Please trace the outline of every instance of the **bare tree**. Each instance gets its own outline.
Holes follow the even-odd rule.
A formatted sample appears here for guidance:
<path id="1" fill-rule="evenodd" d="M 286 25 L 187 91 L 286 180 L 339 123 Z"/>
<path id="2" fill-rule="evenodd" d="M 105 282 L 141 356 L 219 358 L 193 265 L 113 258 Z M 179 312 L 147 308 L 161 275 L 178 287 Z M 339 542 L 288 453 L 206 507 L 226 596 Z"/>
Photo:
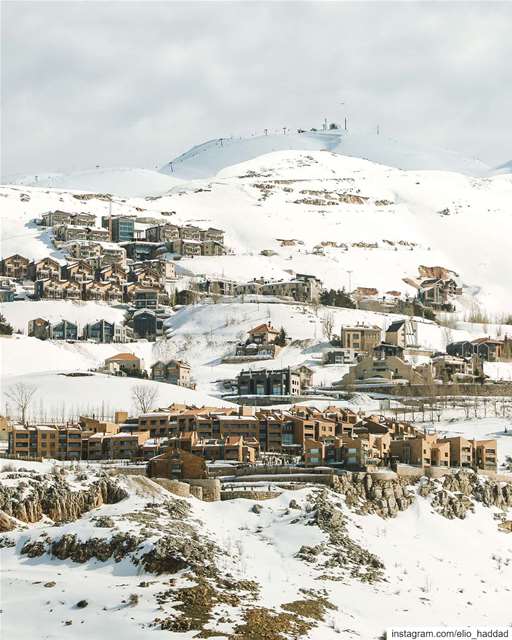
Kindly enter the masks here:
<path id="1" fill-rule="evenodd" d="M 153 408 L 156 402 L 158 394 L 158 388 L 147 385 L 137 385 L 132 388 L 132 400 L 137 409 L 142 413 L 147 413 Z"/>
<path id="2" fill-rule="evenodd" d="M 32 401 L 33 397 L 37 390 L 36 386 L 23 383 L 20 382 L 10 387 L 5 394 L 16 406 L 22 423 L 25 425 L 26 421 L 27 412 Z"/>
<path id="3" fill-rule="evenodd" d="M 334 326 L 334 316 L 332 312 L 326 312 L 323 317 L 321 322 L 323 333 L 327 340 L 330 341 L 332 337 Z"/>

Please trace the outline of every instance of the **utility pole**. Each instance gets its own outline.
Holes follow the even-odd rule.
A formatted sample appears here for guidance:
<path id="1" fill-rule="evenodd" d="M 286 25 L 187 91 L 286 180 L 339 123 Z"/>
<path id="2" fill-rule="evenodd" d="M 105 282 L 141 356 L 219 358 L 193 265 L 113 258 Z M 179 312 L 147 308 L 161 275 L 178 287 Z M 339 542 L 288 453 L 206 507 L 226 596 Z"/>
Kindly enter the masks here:
<path id="1" fill-rule="evenodd" d="M 265 128 L 264 131 L 265 136 L 269 135 L 268 134 L 268 128 Z"/>
<path id="2" fill-rule="evenodd" d="M 348 293 L 350 294 L 352 290 L 352 282 L 351 278 L 353 271 L 354 270 L 347 270 L 346 272 L 348 275 Z"/>
<path id="3" fill-rule="evenodd" d="M 347 118 L 345 115 L 344 122 L 344 130 L 346 131 L 348 130 L 347 123 Z"/>
<path id="4" fill-rule="evenodd" d="M 287 134 L 286 133 L 287 128 L 285 127 L 283 127 L 283 134 Z"/>

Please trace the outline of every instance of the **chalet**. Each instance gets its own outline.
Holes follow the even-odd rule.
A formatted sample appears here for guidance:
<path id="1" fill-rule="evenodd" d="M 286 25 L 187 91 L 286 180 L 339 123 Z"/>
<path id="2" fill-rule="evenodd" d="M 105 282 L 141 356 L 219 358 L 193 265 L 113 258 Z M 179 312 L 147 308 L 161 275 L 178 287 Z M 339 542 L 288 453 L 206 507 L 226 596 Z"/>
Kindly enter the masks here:
<path id="1" fill-rule="evenodd" d="M 46 278 L 59 280 L 61 276 L 61 266 L 59 262 L 49 257 L 45 257 L 45 258 L 35 261 L 30 264 L 30 278 L 35 281 L 35 280 L 46 279 Z"/>
<path id="2" fill-rule="evenodd" d="M 125 248 L 118 245 L 114 243 L 103 243 L 101 246 L 101 265 L 118 264 L 122 266 L 126 264 L 127 253 Z"/>
<path id="3" fill-rule="evenodd" d="M 120 353 L 105 360 L 105 366 L 107 367 L 112 364 L 118 366 L 120 371 L 121 371 L 128 375 L 134 375 L 139 376 L 142 372 L 142 362 L 140 358 L 131 353 Z"/>
<path id="4" fill-rule="evenodd" d="M 177 254 L 185 257 L 190 256 L 201 256 L 201 243 L 199 240 L 188 238 L 183 238 L 172 241 L 172 251 Z"/>
<path id="5" fill-rule="evenodd" d="M 99 281 L 106 282 L 122 287 L 127 283 L 128 275 L 128 271 L 122 264 L 116 263 L 112 263 L 103 266 L 97 271 L 96 276 Z"/>
<path id="6" fill-rule="evenodd" d="M 463 358 L 446 354 L 438 354 L 433 357 L 432 361 L 434 369 L 435 378 L 445 382 L 452 381 L 456 382 L 467 381 L 472 381 L 475 371 L 474 362 L 476 358 L 472 357 L 468 358 Z"/>
<path id="7" fill-rule="evenodd" d="M 200 286 L 202 291 L 206 292 L 210 295 L 214 295 L 229 296 L 235 295 L 237 284 L 235 281 L 222 278 L 207 278 Z"/>
<path id="8" fill-rule="evenodd" d="M 386 330 L 385 337 L 385 342 L 389 344 L 404 348 L 417 345 L 417 330 L 416 323 L 411 320 L 403 319 L 392 322 Z"/>
<path id="9" fill-rule="evenodd" d="M 84 300 L 91 301 L 103 301 L 111 303 L 121 303 L 123 300 L 123 292 L 121 288 L 115 284 L 108 282 L 87 281 L 82 284 L 82 296 Z"/>
<path id="10" fill-rule="evenodd" d="M 110 234 L 108 229 L 98 228 L 100 227 L 87 227 L 86 231 L 87 239 L 91 241 L 95 241 L 106 242 L 110 241 Z"/>
<path id="11" fill-rule="evenodd" d="M 43 340 L 50 338 L 50 330 L 51 328 L 50 323 L 48 320 L 41 318 L 36 318 L 29 321 L 28 326 L 28 336 L 37 338 Z"/>
<path id="12" fill-rule="evenodd" d="M 75 261 L 69 262 L 63 267 L 62 272 L 63 278 L 72 281 L 79 282 L 79 283 L 88 281 L 94 279 L 95 271 L 93 267 L 90 263 L 84 260 L 77 260 Z"/>
<path id="13" fill-rule="evenodd" d="M 216 256 L 225 255 L 226 251 L 224 245 L 218 241 L 210 240 L 206 240 L 201 242 L 201 255 L 206 256 Z"/>
<path id="14" fill-rule="evenodd" d="M 100 260 L 102 252 L 102 248 L 99 243 L 86 240 L 77 240 L 66 243 L 62 249 L 72 258 L 79 260 L 85 260 L 93 263 Z"/>
<path id="15" fill-rule="evenodd" d="M 42 279 L 35 282 L 34 293 L 37 298 L 43 299 L 62 300 L 60 299 L 76 300 L 80 300 L 82 295 L 81 284 L 76 282 L 61 280 Z"/>
<path id="16" fill-rule="evenodd" d="M 51 325 L 50 332 L 50 338 L 54 340 L 78 340 L 78 331 L 77 324 L 66 320 L 62 320 L 59 322 Z"/>
<path id="17" fill-rule="evenodd" d="M 157 309 L 161 304 L 165 304 L 168 299 L 166 293 L 155 287 L 152 288 L 135 285 L 132 289 L 129 285 L 126 287 L 126 291 L 129 301 L 130 299 L 136 309 Z"/>
<path id="18" fill-rule="evenodd" d="M 86 240 L 88 239 L 86 227 L 69 224 L 61 224 L 53 227 L 54 233 L 54 240 L 61 242 L 66 242 L 80 240 Z"/>
<path id="19" fill-rule="evenodd" d="M 198 303 L 205 295 L 204 293 L 193 289 L 182 289 L 176 293 L 176 305 L 192 305 Z"/>
<path id="20" fill-rule="evenodd" d="M 210 227 L 208 229 L 200 231 L 200 239 L 202 242 L 206 242 L 210 241 L 218 243 L 221 245 L 224 245 L 224 231 Z"/>
<path id="21" fill-rule="evenodd" d="M 162 283 L 162 279 L 158 270 L 149 266 L 144 266 L 131 269 L 128 276 L 130 281 L 136 283 L 141 287 L 148 288 L 159 288 Z"/>
<path id="22" fill-rule="evenodd" d="M 322 284 L 320 280 L 314 276 L 305 274 L 296 274 L 295 278 L 289 281 L 271 282 L 263 284 L 261 291 L 263 295 L 271 295 L 289 297 L 296 301 L 314 303 L 319 301 L 320 296 L 322 289 Z"/>
<path id="23" fill-rule="evenodd" d="M 81 212 L 73 213 L 71 219 L 71 224 L 76 225 L 87 227 L 94 227 L 96 223 L 96 215 L 91 213 Z"/>
<path id="24" fill-rule="evenodd" d="M 248 331 L 249 339 L 250 341 L 256 344 L 274 344 L 279 335 L 279 331 L 273 327 L 270 323 L 261 324 Z"/>
<path id="25" fill-rule="evenodd" d="M 504 340 L 492 339 L 488 337 L 476 339 L 472 342 L 475 356 L 476 355 L 483 360 L 491 362 L 497 362 L 503 359 L 505 349 L 504 348 Z"/>
<path id="26" fill-rule="evenodd" d="M 51 226 L 51 227 L 62 224 L 71 224 L 72 214 L 68 212 L 66 212 L 59 210 L 48 212 L 42 215 L 41 222 L 42 226 Z"/>
<path id="27" fill-rule="evenodd" d="M 86 324 L 83 329 L 83 336 L 84 340 L 91 340 L 100 343 L 124 343 L 130 341 L 133 337 L 133 333 L 132 329 L 123 325 L 116 323 L 111 323 L 103 319 L 95 322 Z"/>
<path id="28" fill-rule="evenodd" d="M 194 387 L 191 381 L 191 368 L 189 364 L 183 361 L 177 360 L 171 360 L 168 362 L 157 361 L 151 368 L 151 376 L 153 380 L 164 382 L 180 386 L 192 388 Z"/>
<path id="29" fill-rule="evenodd" d="M 202 231 L 200 228 L 193 225 L 188 224 L 180 228 L 180 238 L 184 240 L 188 240 L 201 241 L 201 236 Z"/>
<path id="30" fill-rule="evenodd" d="M 30 263 L 29 259 L 18 254 L 14 254 L 0 261 L 0 271 L 1 275 L 15 279 L 19 279 L 21 280 L 29 278 L 30 268 Z"/>
<path id="31" fill-rule="evenodd" d="M 131 319 L 131 323 L 135 337 L 154 341 L 158 336 L 162 336 L 164 332 L 164 322 L 169 317 L 168 314 L 157 309 L 151 309 L 143 308 L 135 311 Z"/>

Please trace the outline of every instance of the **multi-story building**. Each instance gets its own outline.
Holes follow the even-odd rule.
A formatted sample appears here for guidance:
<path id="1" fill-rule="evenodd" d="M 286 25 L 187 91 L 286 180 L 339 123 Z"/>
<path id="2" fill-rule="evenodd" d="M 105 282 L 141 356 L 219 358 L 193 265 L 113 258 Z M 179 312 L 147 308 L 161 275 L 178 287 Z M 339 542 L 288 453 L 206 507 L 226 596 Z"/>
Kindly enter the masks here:
<path id="1" fill-rule="evenodd" d="M 342 347 L 346 349 L 351 349 L 358 353 L 372 354 L 374 349 L 381 341 L 382 329 L 377 326 L 369 326 L 362 324 L 353 326 L 346 326 L 341 328 L 341 339 Z"/>
<path id="2" fill-rule="evenodd" d="M 157 361 L 151 368 L 151 376 L 153 380 L 164 382 L 180 386 L 192 388 L 195 386 L 191 380 L 191 368 L 189 364 L 180 360 L 171 360 L 167 362 Z"/>
<path id="3" fill-rule="evenodd" d="M 126 327 L 115 322 L 111 323 L 103 319 L 93 323 L 86 324 L 83 329 L 83 338 L 86 340 L 91 340 L 100 343 L 122 343 L 130 341 L 133 337 L 133 332 L 130 327 Z"/>
<path id="4" fill-rule="evenodd" d="M 166 224 L 154 226 L 146 229 L 146 240 L 150 242 L 156 242 L 161 243 L 170 242 L 180 238 L 180 228 L 176 225 L 169 223 Z"/>
<path id="5" fill-rule="evenodd" d="M 24 279 L 28 279 L 30 275 L 30 260 L 27 258 L 19 254 L 14 254 L 0 261 L 0 274 L 10 278 L 23 280 Z"/>
<path id="6" fill-rule="evenodd" d="M 109 227 L 111 239 L 112 241 L 117 243 L 124 242 L 132 242 L 134 239 L 134 235 L 135 223 L 134 218 L 124 217 L 121 216 L 117 217 L 111 217 L 109 221 Z"/>
<path id="7" fill-rule="evenodd" d="M 302 393 L 301 376 L 299 372 L 289 367 L 284 369 L 276 370 L 245 370 L 241 371 L 237 378 L 238 395 L 278 395 L 282 396 L 295 395 L 299 395 Z"/>

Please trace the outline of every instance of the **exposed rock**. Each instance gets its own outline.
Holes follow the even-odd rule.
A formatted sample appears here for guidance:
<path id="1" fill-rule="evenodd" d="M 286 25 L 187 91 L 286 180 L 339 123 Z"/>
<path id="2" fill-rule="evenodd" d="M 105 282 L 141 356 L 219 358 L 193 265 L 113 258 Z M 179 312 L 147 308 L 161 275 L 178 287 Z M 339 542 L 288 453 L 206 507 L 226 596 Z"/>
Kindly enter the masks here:
<path id="1" fill-rule="evenodd" d="M 84 599 L 78 601 L 75 606 L 78 608 L 84 608 L 88 606 L 88 601 Z"/>
<path id="2" fill-rule="evenodd" d="M 24 486 L 21 482 L 17 487 L 0 486 L 0 508 L 7 515 L 29 523 L 38 522 L 44 514 L 56 522 L 62 522 L 75 520 L 87 511 L 105 504 L 116 503 L 127 497 L 127 493 L 115 481 L 108 477 L 104 477 L 93 483 L 86 489 L 76 491 L 71 488 L 60 474 L 49 474 L 38 481 L 32 477 Z"/>
<path id="3" fill-rule="evenodd" d="M 289 506 L 290 509 L 295 509 L 300 510 L 301 508 L 297 501 L 295 499 L 291 499 L 288 506 Z"/>
<path id="4" fill-rule="evenodd" d="M 0 532 L 4 532 L 11 531 L 15 527 L 14 523 L 10 517 L 3 511 L 0 510 Z"/>
<path id="5" fill-rule="evenodd" d="M 251 508 L 251 512 L 252 512 L 259 515 L 263 509 L 262 505 L 258 504 L 254 504 Z"/>

